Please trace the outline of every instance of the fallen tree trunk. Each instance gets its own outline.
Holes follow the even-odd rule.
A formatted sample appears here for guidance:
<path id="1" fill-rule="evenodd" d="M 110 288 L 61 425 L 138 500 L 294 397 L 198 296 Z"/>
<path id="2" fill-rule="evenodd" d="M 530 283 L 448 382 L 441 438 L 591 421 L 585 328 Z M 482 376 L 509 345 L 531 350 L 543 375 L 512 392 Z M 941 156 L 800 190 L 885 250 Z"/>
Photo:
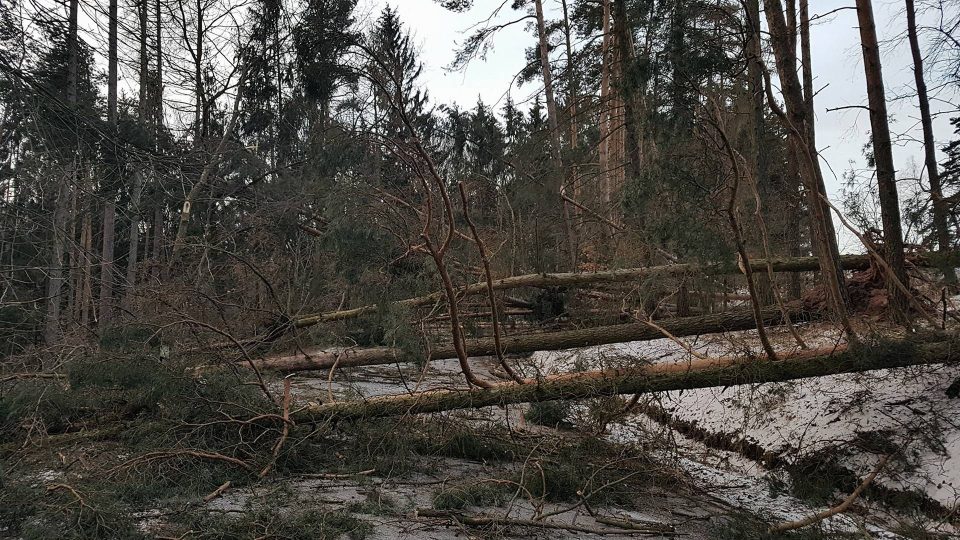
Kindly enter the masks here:
<path id="1" fill-rule="evenodd" d="M 702 276 L 735 274 L 743 272 L 735 263 L 679 264 L 621 269 L 592 272 L 527 274 L 492 280 L 493 290 L 506 290 L 525 287 L 569 287 L 599 283 L 618 283 L 636 281 L 658 277 Z M 321 323 L 352 319 L 374 313 L 380 308 L 376 304 L 297 317 L 283 323 L 283 328 L 304 328 Z M 770 260 L 773 272 L 803 272 L 820 270 L 817 257 L 790 257 Z M 275 340 L 281 333 L 274 333 L 269 336 L 262 336 L 237 341 L 226 341 L 195 348 L 188 351 L 212 350 L 241 345 L 255 345 Z M 427 295 L 396 301 L 392 305 L 407 309 L 444 303 L 443 293 L 435 292 Z M 907 261 L 915 267 L 930 267 L 937 261 L 954 256 L 953 252 L 938 252 L 929 254 L 912 254 Z M 844 270 L 864 270 L 870 267 L 870 255 L 843 255 L 840 262 Z M 457 289 L 458 297 L 481 294 L 486 292 L 486 282 L 479 282 Z M 767 259 L 751 259 L 749 264 L 752 270 L 759 272 L 767 272 Z M 519 299 L 507 298 L 504 303 L 520 307 L 532 308 L 533 304 Z"/>
<path id="2" fill-rule="evenodd" d="M 754 329 L 756 324 L 753 312 L 741 311 L 663 320 L 658 322 L 659 329 L 644 322 L 545 333 L 509 336 L 501 338 L 502 354 L 533 352 L 540 350 L 557 350 L 624 342 L 651 340 L 665 337 L 664 330 L 677 337 Z M 344 367 L 389 364 L 397 362 L 411 362 L 417 360 L 399 349 L 380 347 L 381 348 L 332 350 L 319 349 L 293 355 L 256 359 L 252 362 L 260 370 L 287 371 L 329 369 L 333 367 Z M 489 338 L 466 340 L 466 349 L 469 357 L 496 355 L 496 340 Z M 784 322 L 782 313 L 777 307 L 762 311 L 764 325 L 778 325 Z M 430 360 L 456 358 L 457 354 L 452 346 L 447 345 L 431 349 Z M 787 310 L 790 320 L 810 319 L 816 314 L 799 309 Z"/>
<path id="3" fill-rule="evenodd" d="M 427 391 L 415 394 L 374 397 L 364 400 L 311 404 L 299 410 L 294 416 L 296 422 L 317 422 L 428 413 L 521 403 L 581 399 L 615 395 L 776 382 L 915 365 L 954 362 L 960 358 L 960 342 L 954 340 L 934 343 L 914 344 L 905 342 L 889 343 L 869 348 L 864 347 L 832 353 L 824 350 L 805 351 L 773 361 L 765 359 L 712 358 L 677 364 L 663 364 L 558 375 L 539 380 L 530 380 L 527 384 L 503 383 L 484 389 L 445 390 Z"/>
<path id="4" fill-rule="evenodd" d="M 732 262 L 722 263 L 694 264 L 689 263 L 588 272 L 546 273 L 521 275 L 493 280 L 493 290 L 504 290 L 525 287 L 567 287 L 598 283 L 613 283 L 638 281 L 656 277 L 707 276 L 742 273 L 742 269 Z M 320 323 L 354 318 L 375 312 L 379 306 L 369 305 L 360 307 L 305 316 L 294 319 L 292 324 L 299 328 Z M 773 258 L 770 263 L 774 272 L 803 272 L 820 270 L 817 257 Z M 397 301 L 395 305 L 406 308 L 432 305 L 443 301 L 443 293 L 436 292 L 428 295 Z M 870 267 L 870 255 L 845 255 L 840 257 L 843 270 L 864 270 Z M 460 297 L 485 293 L 486 282 L 479 282 L 460 288 L 457 292 Z M 915 266 L 925 267 L 930 266 L 930 256 L 922 254 L 911 255 L 910 262 Z M 767 269 L 767 259 L 751 259 L 749 263 L 751 270 L 764 273 Z"/>

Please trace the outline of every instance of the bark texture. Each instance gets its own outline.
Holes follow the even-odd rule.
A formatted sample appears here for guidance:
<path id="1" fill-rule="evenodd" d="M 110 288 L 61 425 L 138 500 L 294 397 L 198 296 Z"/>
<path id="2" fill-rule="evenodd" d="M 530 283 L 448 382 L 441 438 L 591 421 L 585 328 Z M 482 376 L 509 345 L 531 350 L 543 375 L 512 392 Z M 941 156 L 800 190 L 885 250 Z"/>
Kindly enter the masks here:
<path id="1" fill-rule="evenodd" d="M 542 350 L 557 350 L 616 343 L 657 339 L 666 337 L 664 330 L 673 336 L 678 337 L 754 329 L 757 325 L 757 319 L 751 310 L 694 317 L 687 317 L 661 321 L 655 326 L 645 323 L 638 323 L 604 326 L 574 330 L 504 337 L 500 339 L 501 354 L 527 353 Z M 399 349 L 382 347 L 380 348 L 336 350 L 322 349 L 308 351 L 308 356 L 301 354 L 260 359 L 253 362 L 259 369 L 279 371 L 292 371 L 329 369 L 335 366 L 342 367 L 388 364 L 399 362 L 411 362 L 417 360 Z M 497 341 L 489 338 L 465 340 L 466 354 L 471 357 L 497 355 Z M 784 323 L 783 315 L 778 308 L 762 310 L 759 316 L 765 325 L 776 325 Z M 430 360 L 457 358 L 458 354 L 453 346 L 445 345 L 431 349 Z M 816 315 L 799 309 L 787 310 L 792 320 L 812 318 Z"/>
<path id="2" fill-rule="evenodd" d="M 910 42 L 915 80 L 920 111 L 924 145 L 924 161 L 929 181 L 932 204 L 932 218 L 935 237 L 940 250 L 948 250 L 951 246 L 948 219 L 948 208 L 944 201 L 936 154 L 936 145 L 932 125 L 932 119 L 924 74 L 923 59 L 918 40 L 914 0 L 905 0 L 908 26 L 908 38 Z M 947 283 L 953 286 L 957 285 L 957 276 L 952 264 L 943 264 L 940 268 Z"/>
<path id="3" fill-rule="evenodd" d="M 320 422 L 428 413 L 522 403 L 591 398 L 604 396 L 775 382 L 918 365 L 956 362 L 960 356 L 960 343 L 953 341 L 905 346 L 887 346 L 828 354 L 823 351 L 805 351 L 779 360 L 722 358 L 698 360 L 687 363 L 651 365 L 561 375 L 530 381 L 526 384 L 506 383 L 483 389 L 465 390 L 437 390 L 408 395 L 374 397 L 364 400 L 310 404 L 293 414 L 296 422 Z"/>
<path id="4" fill-rule="evenodd" d="M 619 283 L 659 278 L 719 275 L 738 273 L 736 263 L 693 264 L 689 263 L 588 272 L 573 272 L 528 274 L 492 280 L 493 290 L 506 290 L 524 287 L 570 287 L 598 283 Z M 293 326 L 300 328 L 326 322 L 350 319 L 374 313 L 379 309 L 375 304 L 349 309 L 309 315 L 297 318 L 292 322 Z M 788 257 L 770 260 L 774 272 L 803 272 L 820 270 L 818 257 Z M 410 308 L 433 305 L 443 301 L 444 296 L 441 291 L 426 295 L 397 301 L 396 305 L 402 308 Z M 864 270 L 870 267 L 870 257 L 866 255 L 845 255 L 840 257 L 840 262 L 844 270 Z M 479 282 L 460 288 L 457 292 L 459 297 L 486 293 L 487 282 Z M 767 259 L 751 259 L 749 265 L 752 270 L 760 272 L 767 270 Z M 925 266 L 929 264 L 927 256 L 919 256 L 915 264 Z"/>
<path id="5" fill-rule="evenodd" d="M 899 281 L 908 287 L 908 281 L 905 264 L 901 220 L 892 150 L 878 42 L 871 0 L 856 0 L 869 107 L 874 159 L 875 163 L 886 259 L 893 273 Z M 908 297 L 892 280 L 888 280 L 888 290 L 894 317 L 898 322 L 906 323 L 908 319 Z"/>

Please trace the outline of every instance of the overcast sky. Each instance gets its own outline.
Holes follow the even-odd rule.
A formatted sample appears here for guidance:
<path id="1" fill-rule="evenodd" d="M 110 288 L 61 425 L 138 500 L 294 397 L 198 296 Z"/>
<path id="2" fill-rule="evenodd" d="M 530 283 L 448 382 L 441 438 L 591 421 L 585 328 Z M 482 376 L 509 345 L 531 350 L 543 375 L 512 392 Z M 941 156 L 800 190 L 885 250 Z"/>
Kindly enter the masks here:
<path id="1" fill-rule="evenodd" d="M 476 0 L 474 7 L 466 13 L 452 13 L 438 6 L 434 0 L 391 0 L 389 4 L 397 8 L 404 23 L 410 27 L 424 63 L 424 79 L 433 103 L 454 103 L 469 108 L 480 98 L 487 104 L 499 104 L 508 91 L 517 102 L 540 90 L 532 84 L 519 89 L 510 85 L 511 79 L 523 66 L 525 48 L 533 44 L 533 37 L 522 24 L 511 27 L 499 34 L 486 61 L 476 60 L 465 72 L 451 73 L 444 69 L 453 60 L 456 47 L 465 37 L 465 30 L 488 17 L 503 0 Z M 824 161 L 827 184 L 832 198 L 838 203 L 843 173 L 853 164 L 859 169 L 866 167 L 862 152 L 870 131 L 868 112 L 862 109 L 827 112 L 827 108 L 867 104 L 864 77 L 855 10 L 847 9 L 817 21 L 811 31 L 813 65 L 816 89 L 817 143 Z M 909 44 L 903 41 L 885 44 L 882 58 L 892 133 L 901 136 L 894 155 L 899 179 L 915 178 L 923 163 L 919 117 L 916 101 Z M 903 35 L 906 25 L 902 2 L 874 0 L 875 15 L 881 41 L 894 40 Z M 931 104 L 936 115 L 934 129 L 939 144 L 953 138 L 948 120 L 957 107 L 944 101 L 935 101 Z M 854 0 L 812 0 L 811 15 L 823 14 L 852 4 Z M 361 0 L 360 11 L 374 18 L 387 2 L 380 0 Z M 544 0 L 549 17 L 559 15 L 559 0 Z M 505 7 L 497 20 L 508 21 L 518 15 Z M 844 234 L 847 249 L 854 248 L 852 238 Z M 955 96 L 941 93 L 941 98 L 956 103 Z"/>

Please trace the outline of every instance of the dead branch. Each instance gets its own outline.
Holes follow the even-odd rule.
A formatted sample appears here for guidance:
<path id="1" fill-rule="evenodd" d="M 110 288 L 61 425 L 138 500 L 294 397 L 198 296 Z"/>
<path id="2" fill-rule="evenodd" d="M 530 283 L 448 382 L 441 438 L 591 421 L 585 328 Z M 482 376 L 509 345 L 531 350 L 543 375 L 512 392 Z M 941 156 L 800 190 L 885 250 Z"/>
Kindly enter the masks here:
<path id="1" fill-rule="evenodd" d="M 816 523 L 834 515 L 845 512 L 871 483 L 881 471 L 888 461 L 891 455 L 883 455 L 874 468 L 848 497 L 838 505 L 809 517 L 794 521 L 789 521 L 780 523 L 773 526 L 768 529 L 768 533 L 777 533 L 802 528 L 812 524 Z"/>

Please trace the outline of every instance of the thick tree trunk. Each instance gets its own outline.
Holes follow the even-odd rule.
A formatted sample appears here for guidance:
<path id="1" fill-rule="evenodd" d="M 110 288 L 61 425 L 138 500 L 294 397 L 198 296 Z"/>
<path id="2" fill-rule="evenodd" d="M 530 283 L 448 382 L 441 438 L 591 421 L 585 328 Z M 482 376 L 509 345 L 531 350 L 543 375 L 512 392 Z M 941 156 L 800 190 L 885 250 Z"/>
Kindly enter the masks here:
<path id="1" fill-rule="evenodd" d="M 623 103 L 625 117 L 623 121 L 626 133 L 627 170 L 630 177 L 635 178 L 639 175 L 642 167 L 641 138 L 638 114 L 636 107 L 636 89 L 630 79 L 635 53 L 632 34 L 627 17 L 626 5 L 625 0 L 615 0 L 614 30 L 616 35 L 616 42 L 619 50 L 620 68 L 620 87 Z"/>
<path id="2" fill-rule="evenodd" d="M 831 217 L 830 210 L 825 201 L 826 191 L 817 154 L 812 152 L 808 135 L 813 129 L 812 118 L 807 118 L 807 102 L 804 98 L 797 70 L 796 46 L 792 36 L 796 33 L 785 22 L 781 0 L 766 0 L 764 7 L 784 99 L 787 109 L 784 121 L 797 156 L 811 215 L 811 236 L 821 264 L 821 271 L 828 287 L 828 298 L 835 317 L 849 330 L 847 314 L 848 297 L 841 265 L 836 233 Z"/>
<path id="3" fill-rule="evenodd" d="M 493 280 L 493 290 L 505 290 L 526 287 L 572 287 L 597 283 L 619 283 L 646 280 L 656 278 L 681 278 L 685 276 L 705 276 L 738 273 L 736 263 L 681 264 L 621 269 L 593 272 L 546 273 L 521 275 Z M 374 313 L 379 309 L 375 304 L 356 308 L 303 316 L 294 320 L 292 324 L 299 328 L 315 325 L 319 323 L 350 319 Z M 770 260 L 774 272 L 806 272 L 821 269 L 817 257 L 792 257 Z M 394 304 L 404 309 L 432 305 L 444 301 L 441 291 L 430 294 L 398 301 Z M 845 270 L 862 270 L 870 267 L 870 255 L 845 255 L 840 258 L 840 262 Z M 457 289 L 458 297 L 481 294 L 486 291 L 486 282 L 479 282 Z M 757 272 L 766 271 L 767 261 L 763 259 L 750 259 L 750 268 Z M 929 265 L 928 258 L 920 256 L 914 263 L 919 266 Z"/>
<path id="4" fill-rule="evenodd" d="M 561 161 L 560 154 L 561 150 L 559 126 L 552 75 L 549 59 L 549 48 L 546 32 L 542 0 L 535 0 L 535 11 L 537 22 L 541 70 L 543 80 L 551 144 L 551 153 L 559 170 Z"/>
<path id="5" fill-rule="evenodd" d="M 57 188 L 54 203 L 53 221 L 51 225 L 51 249 L 49 262 L 44 336 L 44 343 L 51 346 L 58 341 L 61 334 L 61 308 L 64 280 L 64 254 L 66 246 L 66 232 L 69 209 L 70 193 L 74 178 L 77 164 L 75 155 L 69 155 L 63 169 L 63 176 Z M 70 0 L 67 43 L 68 51 L 67 100 L 70 107 L 75 109 L 77 102 L 78 51 L 78 0 Z M 69 152 L 74 153 L 76 148 L 71 148 Z"/>
<path id="6" fill-rule="evenodd" d="M 817 156 L 816 140 L 814 127 L 815 123 L 814 97 L 810 33 L 810 25 L 808 0 L 799 0 L 799 29 L 802 71 L 803 89 L 804 109 L 807 120 L 807 127 L 806 136 L 811 155 Z"/>
<path id="7" fill-rule="evenodd" d="M 951 243 L 947 216 L 948 210 L 943 200 L 943 195 L 936 154 L 936 145 L 933 132 L 931 115 L 927 90 L 924 78 L 923 60 L 917 34 L 914 0 L 905 0 L 908 26 L 908 36 L 911 48 L 915 80 L 917 89 L 924 143 L 924 156 L 930 187 L 933 223 L 936 240 L 941 251 L 950 249 Z M 941 268 L 946 282 L 954 287 L 957 283 L 957 276 L 955 270 L 951 264 L 944 264 Z"/>
<path id="8" fill-rule="evenodd" d="M 873 149 L 884 238 L 885 256 L 894 275 L 903 285 L 909 286 L 904 259 L 903 238 L 898 197 L 881 66 L 879 49 L 871 0 L 856 0 L 870 115 Z M 908 323 L 908 297 L 891 279 L 887 279 L 891 306 L 895 320 L 901 323 Z"/>
<path id="9" fill-rule="evenodd" d="M 614 395 L 637 394 L 666 391 L 776 382 L 919 365 L 957 362 L 960 356 L 957 342 L 940 342 L 904 347 L 888 347 L 831 354 L 825 350 L 807 351 L 784 357 L 780 360 L 723 358 L 699 360 L 675 364 L 641 365 L 637 367 L 558 375 L 539 380 L 528 380 L 527 384 L 503 383 L 485 389 L 427 391 L 414 394 L 374 397 L 363 400 L 310 404 L 292 415 L 298 423 L 321 422 L 428 413 L 522 403 L 582 399 Z"/>
<path id="10" fill-rule="evenodd" d="M 117 161 L 117 153 L 115 148 L 107 164 L 105 199 L 103 212 L 99 310 L 99 327 L 109 327 L 113 315 L 114 263 L 115 223 L 116 210 L 115 191 L 120 167 Z M 118 12 L 117 0 L 109 1 L 108 61 L 108 98 L 107 121 L 112 134 L 116 134 L 117 118 L 118 50 L 117 52 Z"/>
<path id="11" fill-rule="evenodd" d="M 780 309 L 766 309 L 755 316 L 752 311 L 731 312 L 695 317 L 688 317 L 662 321 L 656 327 L 645 323 L 636 323 L 527 335 L 517 335 L 501 338 L 500 342 L 502 354 L 527 353 L 542 350 L 558 350 L 623 342 L 651 340 L 667 337 L 664 331 L 676 337 L 755 329 L 758 317 L 766 325 L 782 325 L 783 317 Z M 329 351 L 321 349 L 308 352 L 309 357 L 301 354 L 255 360 L 254 364 L 261 369 L 280 371 L 293 371 L 327 369 L 334 367 L 348 367 L 410 362 L 417 360 L 397 348 L 378 348 Z M 497 353 L 496 340 L 488 338 L 465 340 L 466 354 L 472 357 L 493 355 Z M 457 358 L 458 354 L 453 346 L 445 345 L 430 349 L 430 360 Z M 788 312 L 792 320 L 812 317 L 816 314 L 797 309 Z"/>

